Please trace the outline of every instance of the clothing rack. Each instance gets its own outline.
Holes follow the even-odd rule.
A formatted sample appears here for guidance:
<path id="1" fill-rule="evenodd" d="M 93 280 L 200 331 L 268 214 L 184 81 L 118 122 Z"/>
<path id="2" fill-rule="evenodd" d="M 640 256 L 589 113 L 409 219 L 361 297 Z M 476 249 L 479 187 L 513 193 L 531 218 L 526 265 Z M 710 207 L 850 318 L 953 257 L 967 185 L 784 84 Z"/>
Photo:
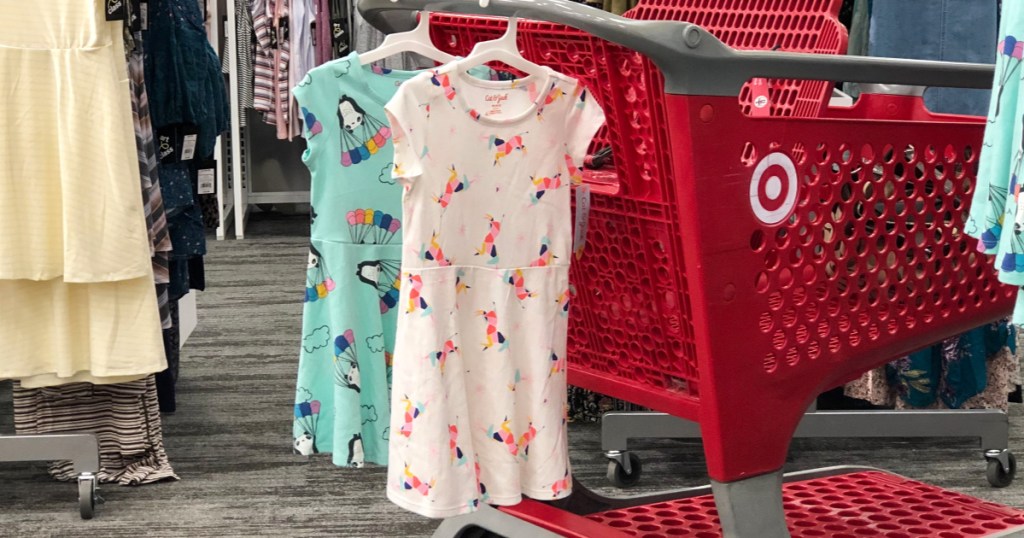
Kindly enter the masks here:
<path id="1" fill-rule="evenodd" d="M 221 207 L 226 207 L 228 212 L 222 212 L 222 223 L 217 235 L 218 240 L 225 239 L 223 229 L 230 224 L 228 220 L 233 209 L 233 221 L 236 239 L 243 239 L 251 205 L 261 204 L 308 204 L 310 200 L 310 190 L 283 190 L 259 192 L 253 188 L 251 172 L 254 168 L 250 149 L 257 143 L 254 139 L 252 122 L 260 121 L 253 117 L 246 127 L 241 127 L 241 114 L 244 112 L 239 110 L 239 83 L 237 75 L 239 71 L 235 11 L 232 5 L 227 8 L 227 20 L 224 31 L 227 36 L 227 51 L 229 62 L 229 85 L 231 113 L 230 150 L 224 154 L 229 180 L 222 181 L 218 193 L 219 202 L 225 189 L 229 189 L 230 200 L 225 193 Z M 345 8 L 345 17 L 348 28 L 350 49 L 354 44 L 352 41 L 353 15 L 351 3 L 346 0 L 341 2 Z M 288 144 L 274 141 L 269 146 Z M 261 152 L 268 149 L 260 147 Z M 338 5 L 332 0 L 331 4 Z"/>
<path id="2" fill-rule="evenodd" d="M 0 461 L 9 462 L 71 460 L 78 475 L 79 507 L 80 514 L 83 519 L 92 519 L 95 512 L 95 505 L 103 500 L 97 496 L 97 474 L 99 470 L 99 448 L 97 438 L 92 434 L 47 434 L 45 435 L 0 435 Z"/>

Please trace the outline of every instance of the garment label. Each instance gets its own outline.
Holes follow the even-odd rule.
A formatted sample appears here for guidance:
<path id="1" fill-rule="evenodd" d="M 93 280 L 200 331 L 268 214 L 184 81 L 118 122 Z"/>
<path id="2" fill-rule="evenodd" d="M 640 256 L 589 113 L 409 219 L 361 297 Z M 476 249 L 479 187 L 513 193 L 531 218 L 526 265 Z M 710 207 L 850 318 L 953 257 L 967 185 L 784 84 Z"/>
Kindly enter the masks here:
<path id="1" fill-rule="evenodd" d="M 212 167 L 208 168 L 203 168 L 198 170 L 198 194 L 214 194 L 216 191 L 216 169 Z"/>
<path id="2" fill-rule="evenodd" d="M 175 162 L 175 137 L 174 128 L 168 129 L 161 129 L 157 136 L 158 149 L 158 153 L 160 161 L 165 164 L 169 164 Z"/>
<path id="3" fill-rule="evenodd" d="M 106 20 L 108 21 L 125 20 L 127 15 L 126 10 L 125 0 L 104 0 Z"/>
<path id="4" fill-rule="evenodd" d="M 496 93 L 492 94 L 489 94 L 484 97 L 489 106 L 485 115 L 490 116 L 502 114 L 503 104 L 507 101 L 509 97 L 508 93 Z"/>
<path id="5" fill-rule="evenodd" d="M 184 161 L 193 159 L 195 151 L 196 142 L 198 134 L 189 134 L 184 136 L 182 145 L 181 160 Z"/>
<path id="6" fill-rule="evenodd" d="M 148 2 L 143 2 L 140 4 L 139 17 L 141 26 L 141 30 L 148 30 Z"/>
<path id="7" fill-rule="evenodd" d="M 754 117 L 768 117 L 770 113 L 770 102 L 767 79 L 762 78 L 756 78 L 751 80 L 751 92 L 752 106 L 750 115 Z"/>
<path id="8" fill-rule="evenodd" d="M 575 188 L 576 196 L 576 217 L 574 231 L 574 254 L 577 260 L 581 258 L 585 247 L 590 208 L 590 187 L 586 184 L 581 184 Z"/>
<path id="9" fill-rule="evenodd" d="M 311 44 L 315 48 L 317 44 L 316 21 L 312 21 L 310 24 L 310 28 Z"/>

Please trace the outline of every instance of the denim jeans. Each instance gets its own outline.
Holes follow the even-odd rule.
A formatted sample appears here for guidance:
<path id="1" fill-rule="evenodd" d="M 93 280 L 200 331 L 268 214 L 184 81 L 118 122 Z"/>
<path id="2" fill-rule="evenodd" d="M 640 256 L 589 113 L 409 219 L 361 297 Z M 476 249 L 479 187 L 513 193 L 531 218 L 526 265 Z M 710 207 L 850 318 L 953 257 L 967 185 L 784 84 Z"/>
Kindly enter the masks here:
<path id="1" fill-rule="evenodd" d="M 982 63 L 994 64 L 997 39 L 998 5 L 997 0 L 871 0 L 868 51 L 870 56 Z M 928 91 L 925 96 L 926 104 L 933 112 L 967 114 L 983 116 L 988 113 L 989 90 L 975 90 L 936 88 Z"/>

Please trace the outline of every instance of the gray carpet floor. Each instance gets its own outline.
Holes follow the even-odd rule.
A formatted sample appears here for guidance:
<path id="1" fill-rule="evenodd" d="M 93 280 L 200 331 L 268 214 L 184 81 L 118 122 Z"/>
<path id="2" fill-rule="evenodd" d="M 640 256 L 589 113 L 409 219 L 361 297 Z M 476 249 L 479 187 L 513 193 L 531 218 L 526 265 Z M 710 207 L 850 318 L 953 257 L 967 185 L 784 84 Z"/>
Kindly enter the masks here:
<path id="1" fill-rule="evenodd" d="M 211 242 L 207 259 L 207 291 L 198 295 L 200 325 L 183 349 L 177 413 L 163 416 L 166 449 L 182 481 L 131 488 L 105 486 L 101 493 L 107 500 L 92 522 L 78 519 L 75 486 L 49 480 L 43 464 L 0 463 L 0 536 L 427 536 L 438 523 L 395 508 L 384 497 L 384 468 L 344 469 L 334 468 L 327 457 L 303 458 L 292 454 L 290 433 L 308 232 L 307 218 L 256 214 L 243 241 Z M 910 440 L 795 440 L 787 468 L 796 470 L 835 465 L 872 465 L 996 502 L 1024 508 L 1024 481 L 1002 490 L 988 487 L 977 440 L 939 438 Z M 706 478 L 699 441 L 641 440 L 631 445 L 644 460 L 644 482 L 630 494 L 705 484 Z M 606 463 L 599 451 L 599 426 L 574 423 L 570 429 L 574 472 L 584 483 L 605 494 L 622 494 L 604 481 Z M 1011 449 L 1024 456 L 1024 412 L 1018 404 L 1011 407 Z M 0 383 L 0 434 L 13 432 L 9 384 Z"/>

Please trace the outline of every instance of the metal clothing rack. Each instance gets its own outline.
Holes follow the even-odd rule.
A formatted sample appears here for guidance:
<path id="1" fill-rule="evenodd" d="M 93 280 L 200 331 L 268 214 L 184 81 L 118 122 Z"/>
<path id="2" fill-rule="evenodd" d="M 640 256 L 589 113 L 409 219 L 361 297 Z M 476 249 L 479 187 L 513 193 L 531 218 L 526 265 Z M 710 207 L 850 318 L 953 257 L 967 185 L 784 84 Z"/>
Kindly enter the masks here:
<path id="1" fill-rule="evenodd" d="M 224 31 L 227 36 L 227 51 L 229 62 L 229 86 L 231 113 L 230 148 L 224 155 L 229 180 L 221 181 L 218 190 L 218 201 L 222 200 L 222 194 L 227 190 L 230 194 L 230 199 L 225 194 L 220 206 L 228 209 L 222 213 L 221 227 L 218 228 L 217 238 L 221 240 L 225 238 L 224 230 L 230 223 L 228 219 L 233 208 L 235 239 L 243 239 L 250 206 L 258 204 L 277 204 L 310 203 L 310 190 L 288 190 L 265 192 L 254 191 L 250 173 L 252 169 L 252 155 L 249 150 L 253 145 L 252 126 L 242 127 L 239 106 L 238 62 L 235 12 L 232 4 L 227 10 L 227 22 Z M 355 44 L 352 42 L 353 14 L 351 2 L 347 0 L 340 2 L 344 7 L 350 49 Z"/>
<path id="2" fill-rule="evenodd" d="M 793 438 L 921 438 L 934 437 L 979 438 L 986 463 L 986 477 L 993 487 L 1008 487 L 1014 479 L 1016 467 L 1015 456 L 1008 450 L 1009 424 L 1007 413 L 995 409 L 939 410 L 818 411 L 815 404 L 805 413 Z M 631 487 L 640 481 L 642 466 L 638 456 L 628 450 L 629 439 L 646 438 L 701 439 L 700 425 L 694 422 L 664 413 L 652 412 L 609 412 L 602 418 L 601 449 L 609 460 L 607 478 L 614 486 Z"/>
<path id="3" fill-rule="evenodd" d="M 99 470 L 99 450 L 97 438 L 92 434 L 47 434 L 43 435 L 0 435 L 0 461 L 9 462 L 71 460 L 78 475 L 79 509 L 82 519 L 93 519 L 96 504 L 103 501 L 97 494 L 97 474 Z"/>

